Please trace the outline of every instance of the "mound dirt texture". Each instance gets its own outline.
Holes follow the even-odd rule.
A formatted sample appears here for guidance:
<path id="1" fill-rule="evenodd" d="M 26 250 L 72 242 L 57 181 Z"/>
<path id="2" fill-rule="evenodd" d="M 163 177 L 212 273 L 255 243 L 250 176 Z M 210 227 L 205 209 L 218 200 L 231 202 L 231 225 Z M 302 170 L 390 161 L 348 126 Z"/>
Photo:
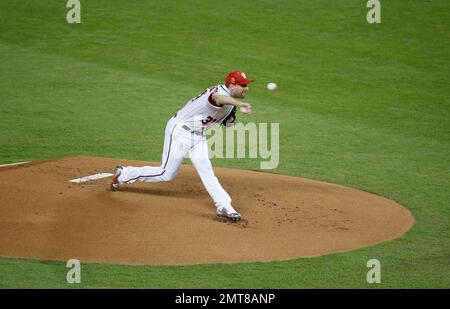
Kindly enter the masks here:
<path id="1" fill-rule="evenodd" d="M 168 183 L 135 183 L 114 192 L 109 190 L 110 177 L 81 184 L 71 184 L 68 180 L 104 172 L 112 173 L 117 164 L 138 166 L 159 164 L 146 162 L 92 157 L 72 157 L 48 161 L 39 161 L 21 165 L 0 167 L 0 256 L 68 261 L 73 258 L 86 262 L 163 265 L 268 261 L 292 259 L 348 251 L 393 239 L 402 235 L 415 223 L 409 210 L 389 199 L 348 187 L 294 177 L 226 168 L 215 168 L 216 175 L 233 199 L 233 204 L 243 219 L 239 224 L 216 219 L 214 204 L 204 188 L 194 168 L 183 164 L 176 179 Z"/>

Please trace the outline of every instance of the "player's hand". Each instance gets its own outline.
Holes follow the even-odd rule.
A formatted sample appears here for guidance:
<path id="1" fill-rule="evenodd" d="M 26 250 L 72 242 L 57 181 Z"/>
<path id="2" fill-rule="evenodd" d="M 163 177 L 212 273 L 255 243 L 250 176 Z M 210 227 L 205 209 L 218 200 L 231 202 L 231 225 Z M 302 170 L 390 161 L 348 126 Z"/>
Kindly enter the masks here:
<path id="1" fill-rule="evenodd" d="M 240 108 L 241 113 L 245 116 L 250 115 L 252 111 L 251 109 L 251 105 L 250 104 L 241 102 L 241 104 L 239 108 Z"/>

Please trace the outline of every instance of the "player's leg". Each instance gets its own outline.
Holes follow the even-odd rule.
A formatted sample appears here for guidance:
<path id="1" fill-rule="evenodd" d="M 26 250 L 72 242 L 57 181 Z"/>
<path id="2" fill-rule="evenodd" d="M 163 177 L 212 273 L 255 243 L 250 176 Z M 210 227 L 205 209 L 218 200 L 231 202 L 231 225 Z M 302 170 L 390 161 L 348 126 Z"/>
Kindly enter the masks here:
<path id="1" fill-rule="evenodd" d="M 214 173 L 211 162 L 208 156 L 208 147 L 206 138 L 202 138 L 204 139 L 189 150 L 189 156 L 201 179 L 204 186 L 216 205 L 218 215 L 223 215 L 234 220 L 239 220 L 240 216 L 234 209 L 231 204 L 232 200 L 228 193 L 222 187 Z"/>
<path id="2" fill-rule="evenodd" d="M 137 181 L 146 182 L 153 182 L 170 181 L 176 176 L 183 159 L 184 155 L 187 151 L 185 144 L 185 135 L 180 126 L 172 118 L 168 123 L 166 127 L 163 151 L 162 156 L 162 162 L 160 166 L 153 166 L 135 167 L 131 166 L 123 167 L 121 174 L 118 178 L 119 184 L 129 184 Z"/>

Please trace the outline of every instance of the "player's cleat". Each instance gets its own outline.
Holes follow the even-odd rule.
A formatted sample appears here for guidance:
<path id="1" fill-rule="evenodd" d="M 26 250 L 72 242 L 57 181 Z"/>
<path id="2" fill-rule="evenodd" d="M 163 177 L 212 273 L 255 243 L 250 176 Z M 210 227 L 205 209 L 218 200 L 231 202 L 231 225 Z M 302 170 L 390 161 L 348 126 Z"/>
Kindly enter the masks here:
<path id="1" fill-rule="evenodd" d="M 121 185 L 119 180 L 118 179 L 122 172 L 123 168 L 122 166 L 117 166 L 115 170 L 114 175 L 112 179 L 111 186 L 110 184 L 111 190 L 113 190 L 114 191 L 119 189 Z"/>
<path id="2" fill-rule="evenodd" d="M 240 221 L 241 219 L 241 218 L 240 214 L 233 210 L 228 210 L 224 207 L 220 208 L 218 208 L 216 212 L 217 217 L 229 219 L 233 221 Z"/>

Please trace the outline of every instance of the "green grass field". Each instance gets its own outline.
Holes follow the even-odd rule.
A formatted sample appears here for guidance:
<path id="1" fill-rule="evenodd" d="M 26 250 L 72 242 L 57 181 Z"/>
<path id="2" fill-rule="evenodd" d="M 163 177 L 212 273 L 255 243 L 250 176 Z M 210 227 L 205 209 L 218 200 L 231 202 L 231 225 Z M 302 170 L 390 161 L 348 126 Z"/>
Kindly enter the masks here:
<path id="1" fill-rule="evenodd" d="M 66 263 L 0 258 L 0 287 L 5 288 L 274 288 L 450 288 L 450 47 L 450 3 L 446 0 L 382 0 L 382 24 L 366 23 L 366 0 L 281 0 L 235 1 L 175 0 L 128 1 L 112 0 L 82 1 L 81 24 L 67 24 L 65 0 L 2 0 L 0 6 L 0 164 L 75 155 L 86 155 L 155 161 L 160 160 L 164 129 L 167 120 L 190 99 L 207 87 L 220 82 L 231 69 L 242 69 L 255 79 L 246 101 L 252 104 L 254 112 L 248 122 L 280 122 L 280 165 L 273 172 L 315 179 L 352 186 L 393 199 L 412 210 L 417 222 L 405 236 L 396 240 L 346 253 L 278 262 L 245 264 L 160 267 L 150 266 L 82 265 L 82 283 L 74 286 L 66 283 Z M 371 285 L 366 282 L 367 261 L 373 258 L 380 260 L 382 267 L 382 284 Z M 213 165 L 252 169 L 259 169 L 259 161 L 254 159 L 214 159 Z M 269 82 L 276 82 L 280 88 L 271 92 L 264 87 Z"/>

